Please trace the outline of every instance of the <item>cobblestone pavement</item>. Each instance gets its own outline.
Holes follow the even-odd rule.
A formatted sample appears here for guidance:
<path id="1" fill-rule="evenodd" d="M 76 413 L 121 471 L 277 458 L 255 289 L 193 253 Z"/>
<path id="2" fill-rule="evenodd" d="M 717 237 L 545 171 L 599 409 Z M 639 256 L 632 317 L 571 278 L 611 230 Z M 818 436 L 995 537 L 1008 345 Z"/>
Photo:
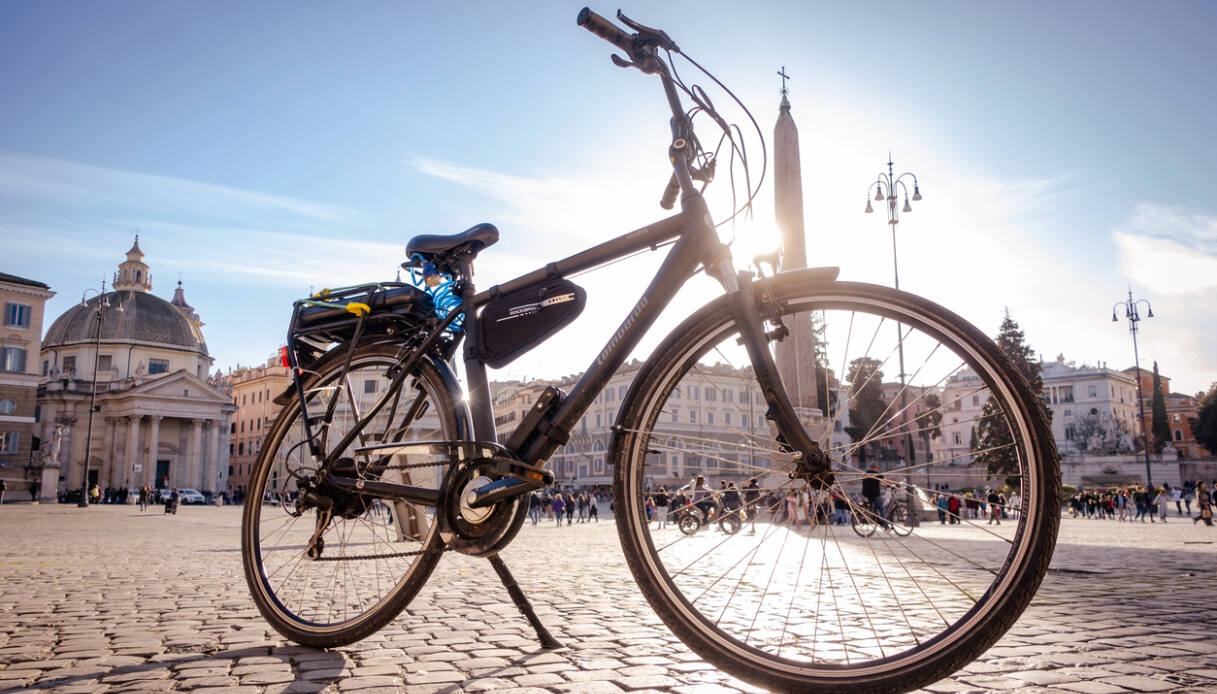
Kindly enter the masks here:
<path id="1" fill-rule="evenodd" d="M 0 691 L 113 692 L 180 691 L 209 692 L 464 692 L 511 691 L 517 694 L 593 694 L 624 691 L 710 694 L 759 691 L 722 673 L 684 647 L 657 620 L 634 585 L 617 542 L 614 524 L 527 527 L 503 555 L 546 623 L 567 648 L 553 652 L 542 651 L 486 561 L 447 554 L 428 585 L 405 613 L 383 630 L 354 646 L 325 651 L 291 645 L 267 626 L 250 600 L 240 571 L 238 508 L 183 507 L 176 517 L 130 507 L 9 504 L 0 509 Z M 953 676 L 926 688 L 931 692 L 1033 691 L 1102 694 L 1121 692 L 1217 692 L 1217 544 L 1217 531 L 1173 515 L 1167 525 L 1065 519 L 1051 571 L 1036 599 L 1017 625 L 981 658 Z"/>

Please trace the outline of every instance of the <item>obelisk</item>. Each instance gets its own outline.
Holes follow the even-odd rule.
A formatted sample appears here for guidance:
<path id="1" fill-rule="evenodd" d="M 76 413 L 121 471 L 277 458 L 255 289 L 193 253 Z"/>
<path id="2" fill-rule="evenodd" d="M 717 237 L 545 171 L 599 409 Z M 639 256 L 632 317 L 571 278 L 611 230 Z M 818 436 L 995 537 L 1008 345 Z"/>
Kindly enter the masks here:
<path id="1" fill-rule="evenodd" d="M 783 272 L 807 267 L 798 131 L 790 112 L 786 82 L 789 77 L 783 68 L 778 74 L 782 77 L 781 98 L 778 117 L 774 132 L 774 169 L 775 215 L 780 234 L 781 251 L 779 269 Z M 803 312 L 785 320 L 791 333 L 776 346 L 776 359 L 780 375 L 792 402 L 804 419 L 819 413 L 811 315 Z"/>

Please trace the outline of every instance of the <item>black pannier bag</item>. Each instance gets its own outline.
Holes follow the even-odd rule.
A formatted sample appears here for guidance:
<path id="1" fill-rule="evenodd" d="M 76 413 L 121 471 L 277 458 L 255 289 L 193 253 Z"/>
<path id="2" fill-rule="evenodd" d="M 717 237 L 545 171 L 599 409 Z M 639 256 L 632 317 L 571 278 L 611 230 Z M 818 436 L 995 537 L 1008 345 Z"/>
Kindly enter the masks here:
<path id="1" fill-rule="evenodd" d="M 477 323 L 476 345 L 472 347 L 475 354 L 491 368 L 500 368 L 544 341 L 577 318 L 585 307 L 586 295 L 584 289 L 563 278 L 548 279 L 493 299 L 484 306 Z"/>

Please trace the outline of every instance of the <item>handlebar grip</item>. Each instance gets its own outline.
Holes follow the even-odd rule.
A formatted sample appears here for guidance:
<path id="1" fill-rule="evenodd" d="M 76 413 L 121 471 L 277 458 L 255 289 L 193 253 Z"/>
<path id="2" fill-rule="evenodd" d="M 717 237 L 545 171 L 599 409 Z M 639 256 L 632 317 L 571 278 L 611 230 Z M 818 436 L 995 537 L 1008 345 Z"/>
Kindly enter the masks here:
<path id="1" fill-rule="evenodd" d="M 585 28 L 605 40 L 615 45 L 629 56 L 632 50 L 632 38 L 610 21 L 585 7 L 577 15 L 577 25 Z"/>
<path id="2" fill-rule="evenodd" d="M 662 209 L 669 210 L 673 208 L 677 196 L 680 191 L 679 183 L 676 174 L 673 173 L 663 195 L 659 204 Z"/>

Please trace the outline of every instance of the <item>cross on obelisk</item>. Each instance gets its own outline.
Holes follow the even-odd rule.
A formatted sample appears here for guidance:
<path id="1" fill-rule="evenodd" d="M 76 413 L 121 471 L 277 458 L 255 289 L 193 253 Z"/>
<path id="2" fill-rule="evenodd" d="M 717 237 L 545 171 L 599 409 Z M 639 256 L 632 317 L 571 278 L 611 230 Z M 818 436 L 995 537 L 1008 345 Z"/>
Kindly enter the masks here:
<path id="1" fill-rule="evenodd" d="M 777 74 L 782 77 L 782 86 L 780 90 L 780 94 L 784 96 L 788 95 L 788 90 L 786 86 L 786 80 L 790 78 L 789 75 L 785 74 L 785 69 L 783 65 L 781 69 Z"/>

